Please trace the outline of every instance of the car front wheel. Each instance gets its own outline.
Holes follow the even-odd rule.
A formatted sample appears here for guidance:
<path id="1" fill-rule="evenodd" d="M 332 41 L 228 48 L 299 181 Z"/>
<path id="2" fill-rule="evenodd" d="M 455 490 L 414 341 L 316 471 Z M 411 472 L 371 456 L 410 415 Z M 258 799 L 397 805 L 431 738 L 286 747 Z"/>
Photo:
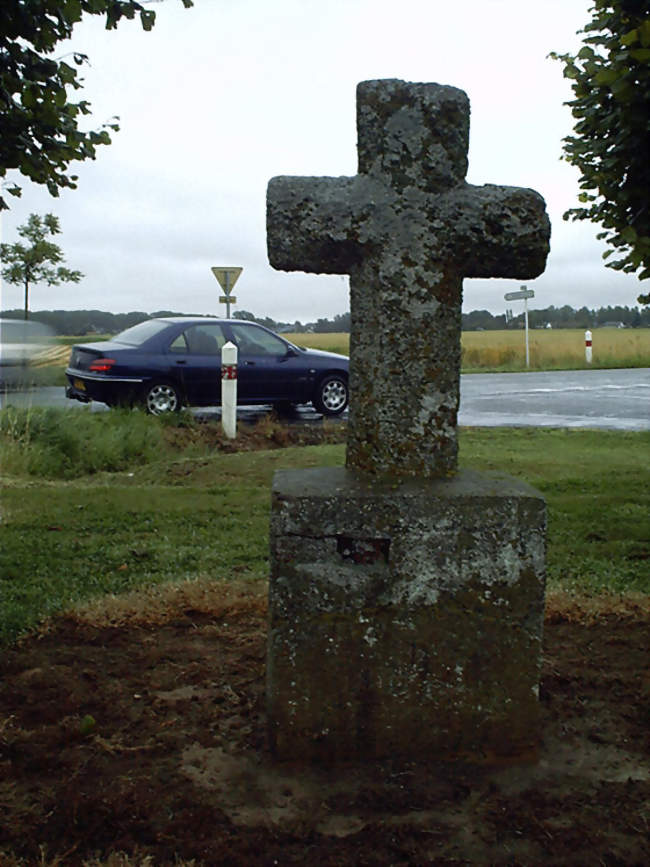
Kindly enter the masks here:
<path id="1" fill-rule="evenodd" d="M 171 412 L 178 412 L 181 408 L 182 402 L 180 394 L 176 386 L 169 382 L 159 381 L 150 384 L 146 389 L 145 394 L 145 401 L 146 411 L 151 414 L 158 415 Z"/>
<path id="2" fill-rule="evenodd" d="M 347 408 L 349 396 L 347 378 L 342 375 L 332 374 L 323 378 L 320 382 L 317 388 L 316 393 L 312 401 L 316 410 L 326 416 L 333 416 L 341 414 Z"/>

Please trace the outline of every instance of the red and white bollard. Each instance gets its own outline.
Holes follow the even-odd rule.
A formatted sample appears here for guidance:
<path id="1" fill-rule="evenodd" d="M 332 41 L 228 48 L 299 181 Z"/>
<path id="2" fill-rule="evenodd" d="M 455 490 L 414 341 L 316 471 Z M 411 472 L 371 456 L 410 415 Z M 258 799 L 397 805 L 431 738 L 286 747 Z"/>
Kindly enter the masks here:
<path id="1" fill-rule="evenodd" d="M 225 435 L 229 438 L 236 438 L 237 386 L 237 371 L 238 349 L 230 340 L 223 345 L 221 353 L 221 393 L 222 425 Z"/>
<path id="2" fill-rule="evenodd" d="M 592 332 L 588 329 L 585 333 L 585 357 L 586 363 L 591 364 L 592 362 Z"/>

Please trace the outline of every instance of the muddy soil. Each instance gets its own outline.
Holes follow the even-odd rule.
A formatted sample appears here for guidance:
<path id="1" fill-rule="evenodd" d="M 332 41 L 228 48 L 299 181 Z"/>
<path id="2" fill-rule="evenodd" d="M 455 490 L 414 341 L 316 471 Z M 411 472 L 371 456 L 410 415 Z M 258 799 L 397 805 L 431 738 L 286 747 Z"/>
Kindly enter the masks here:
<path id="1" fill-rule="evenodd" d="M 193 583 L 101 602 L 54 620 L 46 629 L 4 653 L 0 665 L 0 864 L 267 865 L 571 864 L 644 865 L 650 862 L 650 608 L 647 598 L 581 604 L 565 599 L 549 600 L 542 685 L 543 739 L 539 764 L 496 769 L 423 762 L 401 765 L 390 762 L 338 768 L 277 765 L 269 756 L 265 734 L 264 687 L 266 608 L 264 587 Z"/>

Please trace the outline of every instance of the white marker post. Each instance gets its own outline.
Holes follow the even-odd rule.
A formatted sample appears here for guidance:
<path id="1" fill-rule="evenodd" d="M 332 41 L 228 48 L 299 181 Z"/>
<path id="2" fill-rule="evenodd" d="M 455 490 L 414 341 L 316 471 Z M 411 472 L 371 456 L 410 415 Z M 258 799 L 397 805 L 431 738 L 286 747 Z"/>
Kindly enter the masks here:
<path id="1" fill-rule="evenodd" d="M 224 344 L 221 353 L 221 391 L 222 425 L 225 435 L 233 440 L 236 436 L 237 385 L 237 372 L 238 348 L 230 341 Z"/>
<path id="2" fill-rule="evenodd" d="M 505 300 L 524 300 L 525 324 L 525 349 L 526 367 L 529 368 L 529 340 L 528 317 L 528 299 L 535 296 L 534 290 L 528 290 L 526 286 L 522 286 L 520 291 L 507 293 L 503 296 Z"/>
<path id="3" fill-rule="evenodd" d="M 591 364 L 592 362 L 592 332 L 589 330 L 585 330 L 585 359 L 586 363 Z"/>

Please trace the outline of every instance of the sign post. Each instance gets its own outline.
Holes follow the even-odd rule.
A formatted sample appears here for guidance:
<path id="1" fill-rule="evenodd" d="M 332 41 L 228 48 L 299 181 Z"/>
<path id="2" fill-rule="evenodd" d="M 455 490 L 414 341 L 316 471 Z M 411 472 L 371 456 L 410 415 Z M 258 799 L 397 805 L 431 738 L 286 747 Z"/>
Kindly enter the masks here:
<path id="1" fill-rule="evenodd" d="M 531 298 L 535 296 L 534 290 L 528 290 L 526 286 L 522 286 L 521 290 L 504 294 L 504 299 L 508 301 L 513 300 L 524 300 L 525 326 L 525 347 L 526 367 L 529 368 L 529 340 L 528 317 L 528 298 Z"/>
<path id="2" fill-rule="evenodd" d="M 230 303 L 236 303 L 237 299 L 230 294 L 237 280 L 243 269 L 242 267 L 225 267 L 213 266 L 211 270 L 224 291 L 224 295 L 219 297 L 219 302 L 227 304 L 226 313 L 226 318 L 230 318 Z"/>

